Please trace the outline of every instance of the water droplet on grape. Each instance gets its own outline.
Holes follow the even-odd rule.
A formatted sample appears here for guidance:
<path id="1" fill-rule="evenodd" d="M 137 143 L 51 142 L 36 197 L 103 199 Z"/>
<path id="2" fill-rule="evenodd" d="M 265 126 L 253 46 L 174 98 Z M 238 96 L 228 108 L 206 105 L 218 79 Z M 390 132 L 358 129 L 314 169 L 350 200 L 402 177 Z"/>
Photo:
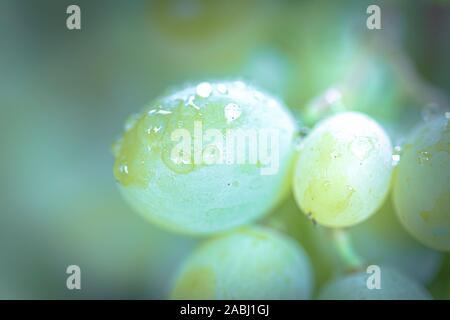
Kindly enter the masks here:
<path id="1" fill-rule="evenodd" d="M 274 99 L 269 99 L 269 101 L 267 103 L 269 107 L 274 108 L 278 106 L 278 102 Z"/>
<path id="2" fill-rule="evenodd" d="M 228 103 L 225 107 L 224 109 L 225 117 L 229 123 L 239 118 L 242 112 L 240 108 L 237 104 L 233 103 Z"/>
<path id="3" fill-rule="evenodd" d="M 216 88 L 217 88 L 217 91 L 221 94 L 227 94 L 228 92 L 227 86 L 224 84 L 218 84 Z"/>
<path id="4" fill-rule="evenodd" d="M 212 92 L 212 88 L 211 84 L 207 82 L 203 82 L 203 83 L 198 84 L 196 88 L 196 94 L 199 96 L 203 98 L 208 98 Z"/>
<path id="5" fill-rule="evenodd" d="M 400 161 L 401 158 L 402 148 L 400 145 L 398 145 L 393 148 L 392 161 L 392 166 L 397 166 Z"/>
<path id="6" fill-rule="evenodd" d="M 328 104 L 332 104 L 336 102 L 341 99 L 342 96 L 341 91 L 335 88 L 329 88 L 325 93 L 325 99 Z"/>
<path id="7" fill-rule="evenodd" d="M 358 137 L 351 143 L 350 148 L 351 151 L 358 159 L 363 160 L 367 158 L 370 153 L 374 148 L 374 144 L 371 138 L 365 137 Z"/>
<path id="8" fill-rule="evenodd" d="M 127 164 L 121 164 L 119 167 L 119 171 L 123 174 L 124 174 L 128 175 L 129 171 L 128 173 L 128 168 Z"/>
<path id="9" fill-rule="evenodd" d="M 171 111 L 160 109 L 162 110 L 159 110 L 155 113 L 157 114 L 164 115 L 168 115 L 172 113 Z"/>
<path id="10" fill-rule="evenodd" d="M 400 155 L 396 154 L 393 154 L 392 157 L 392 166 L 397 166 L 400 161 Z"/>
<path id="11" fill-rule="evenodd" d="M 237 88 L 242 90 L 243 89 L 247 88 L 246 87 L 246 84 L 242 81 L 235 81 L 234 83 Z"/>
<path id="12" fill-rule="evenodd" d="M 423 165 L 430 161 L 432 157 L 432 154 L 429 152 L 425 150 L 423 150 L 418 152 L 418 158 L 419 164 Z"/>
<path id="13" fill-rule="evenodd" d="M 190 172 L 194 169 L 194 165 L 190 158 L 190 155 L 185 153 L 181 151 L 177 154 L 173 154 L 171 147 L 167 146 L 164 149 L 161 155 L 161 158 L 167 167 L 171 170 L 177 173 L 185 174 Z"/>
<path id="14" fill-rule="evenodd" d="M 200 110 L 200 107 L 196 104 L 194 100 L 195 100 L 195 96 L 191 96 L 188 98 L 187 105 L 188 106 L 195 108 L 193 109 Z"/>

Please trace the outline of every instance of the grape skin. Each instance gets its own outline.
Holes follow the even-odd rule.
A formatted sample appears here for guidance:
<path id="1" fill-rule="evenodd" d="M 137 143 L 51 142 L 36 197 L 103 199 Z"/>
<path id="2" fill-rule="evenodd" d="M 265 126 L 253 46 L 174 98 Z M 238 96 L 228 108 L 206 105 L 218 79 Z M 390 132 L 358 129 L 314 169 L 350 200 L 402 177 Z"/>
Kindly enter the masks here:
<path id="1" fill-rule="evenodd" d="M 335 279 L 323 287 L 320 292 L 318 298 L 320 300 L 429 300 L 431 297 L 427 290 L 412 280 L 404 276 L 393 269 L 381 267 L 381 289 L 368 289 L 367 284 L 367 279 L 373 274 L 362 272 L 351 274 Z"/>
<path id="2" fill-rule="evenodd" d="M 441 116 L 424 123 L 414 130 L 408 138 L 403 148 L 400 162 L 396 170 L 393 189 L 394 201 L 398 216 L 402 224 L 410 234 L 423 244 L 432 248 L 443 251 L 450 251 L 450 129 L 449 120 Z"/>
<path id="3" fill-rule="evenodd" d="M 365 221 L 346 230 L 354 250 L 363 262 L 380 264 L 394 269 L 422 284 L 428 284 L 436 276 L 442 263 L 442 254 L 421 244 L 408 234 L 398 220 L 391 200 L 389 197 L 378 211 Z M 345 266 L 335 247 L 329 242 L 333 239 L 329 229 L 313 223 L 305 218 L 291 196 L 283 204 L 274 210 L 264 221 L 264 225 L 271 227 L 290 236 L 300 243 L 308 254 L 314 269 L 315 283 L 320 287 L 337 273 L 345 271 Z"/>
<path id="4" fill-rule="evenodd" d="M 267 228 L 253 227 L 239 230 L 208 241 L 202 245 L 192 254 L 181 268 L 177 276 L 171 295 L 171 299 L 308 299 L 311 293 L 313 276 L 308 257 L 300 246 L 293 240 L 282 234 Z"/>
<path id="5" fill-rule="evenodd" d="M 206 234 L 228 229 L 250 222 L 267 212 L 283 198 L 290 186 L 289 171 L 292 166 L 294 154 L 293 143 L 296 125 L 293 119 L 284 106 L 268 95 L 237 80 L 236 82 L 217 82 L 190 87 L 155 101 L 139 115 L 130 119 L 123 137 L 113 148 L 116 156 L 114 172 L 122 194 L 135 209 L 156 224 L 177 232 L 193 234 Z M 279 171 L 272 175 L 261 175 L 261 164 L 226 164 L 203 165 L 180 163 L 174 163 L 169 156 L 176 142 L 171 141 L 170 133 L 181 127 L 187 129 L 192 135 L 195 121 L 201 121 L 204 133 L 209 128 L 222 130 L 233 129 L 276 130 L 279 134 Z M 220 146 L 213 142 L 209 144 L 220 150 Z M 232 104 L 234 108 L 227 108 Z"/>
<path id="6" fill-rule="evenodd" d="M 398 220 L 391 198 L 389 197 L 380 209 L 366 221 L 348 230 L 349 235 L 356 252 L 368 263 L 378 263 L 396 270 L 422 284 L 428 284 L 435 276 L 438 272 L 443 260 L 441 253 L 423 245 L 410 236 Z"/>
<path id="7" fill-rule="evenodd" d="M 374 121 L 362 114 L 353 112 L 346 112 L 334 116 L 319 123 L 305 140 L 302 145 L 297 163 L 293 184 L 296 201 L 305 214 L 324 226 L 333 227 L 346 227 L 354 225 L 366 219 L 375 212 L 383 202 L 388 191 L 392 169 L 392 148 L 389 138 L 381 127 Z"/>

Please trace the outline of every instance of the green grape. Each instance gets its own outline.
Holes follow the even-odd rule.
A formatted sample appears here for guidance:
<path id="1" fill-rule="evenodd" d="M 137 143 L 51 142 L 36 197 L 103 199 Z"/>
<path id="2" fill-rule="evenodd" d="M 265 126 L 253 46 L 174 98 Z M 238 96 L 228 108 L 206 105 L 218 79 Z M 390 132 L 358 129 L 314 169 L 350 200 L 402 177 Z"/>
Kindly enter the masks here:
<path id="1" fill-rule="evenodd" d="M 439 116 L 424 123 L 413 131 L 404 144 L 400 162 L 396 169 L 393 188 L 394 202 L 400 221 L 410 234 L 425 245 L 443 251 L 450 251 L 450 126 L 448 118 Z"/>
<path id="2" fill-rule="evenodd" d="M 335 279 L 323 287 L 320 292 L 318 298 L 321 300 L 405 300 L 427 300 L 432 298 L 424 287 L 394 270 L 384 267 L 380 267 L 380 273 L 381 277 L 380 285 L 380 289 L 375 288 L 371 289 L 368 288 L 368 278 L 375 275 L 374 274 L 362 272 L 351 274 Z"/>
<path id="3" fill-rule="evenodd" d="M 305 218 L 296 203 L 294 198 L 291 194 L 283 203 L 272 211 L 261 223 L 265 226 L 275 229 L 289 236 L 298 242 L 304 248 L 310 259 L 314 272 L 314 283 L 319 287 L 335 275 L 336 272 L 342 271 L 338 263 L 339 258 L 334 247 L 330 243 L 331 239 L 329 229 L 313 223 L 311 220 Z"/>
<path id="4" fill-rule="evenodd" d="M 427 284 L 433 279 L 439 270 L 442 260 L 442 254 L 420 244 L 405 231 L 398 220 L 391 201 L 388 199 L 376 213 L 365 221 L 346 230 L 350 239 L 350 243 L 357 255 L 363 263 L 370 264 L 375 263 L 394 268 L 420 283 Z M 314 270 L 315 282 L 319 288 L 334 276 L 346 270 L 346 265 L 333 244 L 334 239 L 329 229 L 313 223 L 303 216 L 294 199 L 290 197 L 280 206 L 275 209 L 268 217 L 264 219 L 263 224 L 278 230 L 290 236 L 300 242 L 310 258 Z"/>
<path id="5" fill-rule="evenodd" d="M 302 211 L 308 216 L 324 226 L 333 227 L 344 227 L 354 225 L 366 219 L 375 212 L 382 203 L 388 191 L 392 168 L 392 148 L 389 138 L 378 124 L 365 115 L 352 112 L 339 114 L 320 122 L 306 138 L 302 144 L 293 182 L 295 198 Z"/>
<path id="6" fill-rule="evenodd" d="M 312 273 L 308 257 L 296 242 L 278 232 L 265 228 L 253 227 L 239 230 L 208 241 L 198 248 L 190 257 L 181 268 L 176 279 L 171 296 L 174 299 L 309 299 L 312 288 Z"/>
<path id="7" fill-rule="evenodd" d="M 176 231 L 197 234 L 204 234 L 224 230 L 247 223 L 267 212 L 279 202 L 290 187 L 289 175 L 293 162 L 296 124 L 286 108 L 270 96 L 239 81 L 227 82 L 201 83 L 155 101 L 139 115 L 132 117 L 128 123 L 123 137 L 113 147 L 115 155 L 114 174 L 125 197 L 138 211 L 155 223 Z M 179 149 L 180 139 L 174 141 L 174 133 L 181 131 L 188 136 L 188 148 Z M 206 137 L 211 129 L 215 133 L 214 137 Z"/>
<path id="8" fill-rule="evenodd" d="M 439 270 L 442 262 L 442 254 L 434 250 L 424 246 L 409 235 L 398 220 L 390 196 L 380 209 L 371 217 L 366 221 L 348 230 L 352 245 L 357 253 L 367 264 L 377 263 L 397 270 L 420 283 L 427 284 L 432 280 Z"/>

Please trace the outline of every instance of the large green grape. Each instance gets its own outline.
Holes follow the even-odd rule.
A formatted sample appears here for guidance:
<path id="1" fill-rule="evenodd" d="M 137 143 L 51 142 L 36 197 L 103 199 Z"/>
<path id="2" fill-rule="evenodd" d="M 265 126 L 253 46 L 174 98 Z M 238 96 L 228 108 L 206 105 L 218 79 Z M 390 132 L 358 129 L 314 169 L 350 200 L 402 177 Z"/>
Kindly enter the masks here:
<path id="1" fill-rule="evenodd" d="M 388 191 L 392 168 L 392 149 L 390 141 L 383 129 L 374 121 L 360 113 L 349 112 L 339 114 L 320 122 L 303 142 L 296 168 L 294 183 L 294 194 L 297 202 L 303 212 L 320 224 L 331 227 L 344 227 L 354 225 L 364 220 L 374 213 L 382 203 Z"/>
<path id="2" fill-rule="evenodd" d="M 450 251 L 450 126 L 448 118 L 440 116 L 424 123 L 411 133 L 403 147 L 400 162 L 396 170 L 394 182 L 394 203 L 400 220 L 403 225 L 414 237 L 427 246 L 444 251 Z"/>
<path id="3" fill-rule="evenodd" d="M 293 146 L 296 124 L 284 106 L 266 94 L 246 85 L 242 81 L 228 82 L 201 83 L 155 101 L 139 115 L 132 117 L 128 123 L 123 137 L 114 146 L 115 157 L 114 174 L 125 197 L 137 210 L 154 222 L 181 232 L 203 234 L 227 229 L 250 222 L 272 208 L 289 188 L 289 174 L 294 154 Z M 188 148 L 179 148 L 182 142 L 188 143 Z M 174 133 L 183 135 L 174 140 Z M 215 133 L 208 137 L 208 132 Z"/>
<path id="4" fill-rule="evenodd" d="M 380 289 L 369 289 L 367 285 L 367 280 L 374 274 L 363 272 L 356 273 L 341 277 L 332 281 L 323 288 L 319 294 L 319 299 L 324 300 L 389 300 L 393 299 L 400 300 L 424 300 L 431 299 L 430 293 L 419 284 L 392 269 L 380 267 L 381 275 Z"/>
<path id="5" fill-rule="evenodd" d="M 195 251 L 181 268 L 177 276 L 171 296 L 175 299 L 308 299 L 312 289 L 312 273 L 308 257 L 296 242 L 281 234 L 267 228 L 253 227 L 239 230 L 208 241 Z"/>

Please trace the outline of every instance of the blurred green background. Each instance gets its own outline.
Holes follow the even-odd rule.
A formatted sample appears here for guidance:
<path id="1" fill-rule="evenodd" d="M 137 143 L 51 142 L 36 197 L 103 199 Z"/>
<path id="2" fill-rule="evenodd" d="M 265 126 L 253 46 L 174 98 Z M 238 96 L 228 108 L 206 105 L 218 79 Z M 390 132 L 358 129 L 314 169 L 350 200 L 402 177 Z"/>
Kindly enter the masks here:
<path id="1" fill-rule="evenodd" d="M 109 148 L 121 131 L 126 117 L 169 89 L 191 82 L 208 79 L 239 78 L 259 86 L 282 98 L 303 123 L 311 125 L 321 116 L 307 111 L 328 88 L 339 87 L 345 92 L 346 108 L 365 111 L 385 124 L 396 143 L 420 116 L 424 107 L 443 101 L 450 90 L 450 9 L 447 1 L 192 1 L 50 1 L 0 0 L 0 105 L 1 137 L 0 286 L 0 299 L 166 298 L 174 271 L 199 240 L 172 234 L 151 225 L 128 207 L 117 192 L 112 172 L 113 158 Z M 316 232 L 304 232 L 298 237 L 312 258 L 319 284 L 330 277 L 330 272 L 320 272 L 338 263 L 326 257 L 329 250 Z M 429 254 L 437 261 L 427 282 L 436 298 L 450 298 L 450 258 L 430 250 Z M 382 8 L 382 30 L 371 31 L 366 28 L 366 7 L 374 2 Z M 82 290 L 69 291 L 66 287 L 66 267 L 72 264 L 80 265 L 82 272 Z M 69 31 L 66 27 L 66 7 L 71 4 L 80 5 L 82 30 Z M 289 201 L 284 206 L 291 218 L 304 218 Z"/>

